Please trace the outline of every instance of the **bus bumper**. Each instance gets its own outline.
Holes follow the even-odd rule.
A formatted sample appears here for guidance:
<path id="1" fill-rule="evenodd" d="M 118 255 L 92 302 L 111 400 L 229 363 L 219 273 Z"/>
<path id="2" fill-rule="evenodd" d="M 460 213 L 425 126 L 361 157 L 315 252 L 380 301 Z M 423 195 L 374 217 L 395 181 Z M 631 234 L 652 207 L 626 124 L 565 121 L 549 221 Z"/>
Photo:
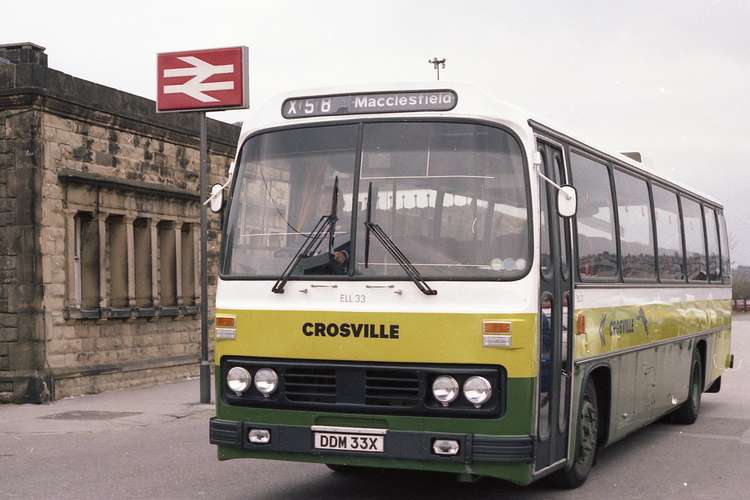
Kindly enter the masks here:
<path id="1" fill-rule="evenodd" d="M 384 452 L 374 453 L 314 449 L 313 429 L 309 426 L 272 424 L 227 420 L 215 417 L 210 419 L 210 442 L 219 446 L 219 459 L 244 458 L 260 458 L 351 465 L 429 470 L 482 475 L 497 477 L 521 484 L 527 484 L 531 479 L 531 464 L 533 460 L 533 442 L 531 436 L 499 436 L 464 433 L 453 433 L 388 430 L 385 437 Z M 435 439 L 446 439 L 458 441 L 460 450 L 453 457 L 433 454 L 432 446 Z M 250 429 L 265 429 L 270 431 L 271 438 L 268 444 L 252 444 L 248 438 Z"/>

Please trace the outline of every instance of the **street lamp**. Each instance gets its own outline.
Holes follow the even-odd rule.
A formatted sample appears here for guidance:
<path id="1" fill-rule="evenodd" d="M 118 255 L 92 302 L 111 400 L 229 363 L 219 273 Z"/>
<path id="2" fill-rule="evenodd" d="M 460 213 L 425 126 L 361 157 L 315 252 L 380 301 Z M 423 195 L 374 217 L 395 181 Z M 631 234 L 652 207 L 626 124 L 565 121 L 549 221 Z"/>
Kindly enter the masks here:
<path id="1" fill-rule="evenodd" d="M 437 80 L 441 79 L 440 78 L 440 70 L 441 66 L 444 70 L 445 68 L 445 64 L 446 60 L 445 58 L 439 59 L 435 57 L 427 62 L 431 63 L 436 71 L 437 75 Z"/>

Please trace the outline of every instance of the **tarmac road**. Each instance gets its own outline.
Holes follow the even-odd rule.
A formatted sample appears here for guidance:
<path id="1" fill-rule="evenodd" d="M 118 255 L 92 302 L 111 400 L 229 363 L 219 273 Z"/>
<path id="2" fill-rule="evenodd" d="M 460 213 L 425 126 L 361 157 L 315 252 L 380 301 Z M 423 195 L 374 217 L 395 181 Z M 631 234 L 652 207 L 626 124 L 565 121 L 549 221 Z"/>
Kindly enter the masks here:
<path id="1" fill-rule="evenodd" d="M 530 499 L 687 499 L 750 498 L 750 314 L 735 317 L 732 346 L 739 366 L 725 374 L 720 394 L 704 394 L 700 419 L 691 427 L 656 423 L 603 451 L 587 483 L 576 491 L 557 491 L 542 483 L 523 488 L 487 478 L 471 484 L 459 483 L 451 477 L 425 473 L 388 472 L 344 477 L 320 465 L 250 460 L 217 462 L 215 448 L 208 444 L 207 435 L 211 407 L 191 404 L 198 396 L 198 380 L 60 401 L 50 405 L 0 406 L 0 498 L 122 499 L 129 498 L 327 499 L 495 499 L 499 498 Z"/>

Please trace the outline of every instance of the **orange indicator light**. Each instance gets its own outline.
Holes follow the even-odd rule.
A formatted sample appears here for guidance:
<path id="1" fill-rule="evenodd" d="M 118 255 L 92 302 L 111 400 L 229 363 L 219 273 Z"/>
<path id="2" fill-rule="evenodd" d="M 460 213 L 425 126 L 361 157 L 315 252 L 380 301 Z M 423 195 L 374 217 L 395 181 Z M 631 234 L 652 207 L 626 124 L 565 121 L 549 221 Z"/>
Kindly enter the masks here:
<path id="1" fill-rule="evenodd" d="M 511 322 L 488 321 L 484 321 L 483 326 L 484 330 L 482 331 L 486 334 L 511 334 Z"/>
<path id="2" fill-rule="evenodd" d="M 235 328 L 236 318 L 232 316 L 216 316 L 216 328 Z"/>

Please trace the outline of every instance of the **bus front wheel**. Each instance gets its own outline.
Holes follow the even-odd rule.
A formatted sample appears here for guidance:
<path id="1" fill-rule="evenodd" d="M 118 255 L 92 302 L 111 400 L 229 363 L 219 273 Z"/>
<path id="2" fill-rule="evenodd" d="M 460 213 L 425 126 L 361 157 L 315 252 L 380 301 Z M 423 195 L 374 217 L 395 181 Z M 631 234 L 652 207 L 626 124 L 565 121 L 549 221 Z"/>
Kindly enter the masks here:
<path id="1" fill-rule="evenodd" d="M 690 382 L 687 400 L 673 413 L 673 422 L 680 424 L 687 425 L 693 424 L 696 420 L 700 411 L 701 401 L 701 396 L 703 388 L 702 379 L 702 365 L 701 358 L 697 349 L 693 353 L 690 375 Z"/>
<path id="2" fill-rule="evenodd" d="M 552 483 L 559 487 L 569 489 L 576 488 L 585 482 L 593 466 L 596 454 L 598 441 L 599 419 L 596 387 L 593 380 L 589 378 L 586 383 L 580 405 L 577 426 L 575 452 L 572 466 L 561 469 L 551 476 Z"/>

